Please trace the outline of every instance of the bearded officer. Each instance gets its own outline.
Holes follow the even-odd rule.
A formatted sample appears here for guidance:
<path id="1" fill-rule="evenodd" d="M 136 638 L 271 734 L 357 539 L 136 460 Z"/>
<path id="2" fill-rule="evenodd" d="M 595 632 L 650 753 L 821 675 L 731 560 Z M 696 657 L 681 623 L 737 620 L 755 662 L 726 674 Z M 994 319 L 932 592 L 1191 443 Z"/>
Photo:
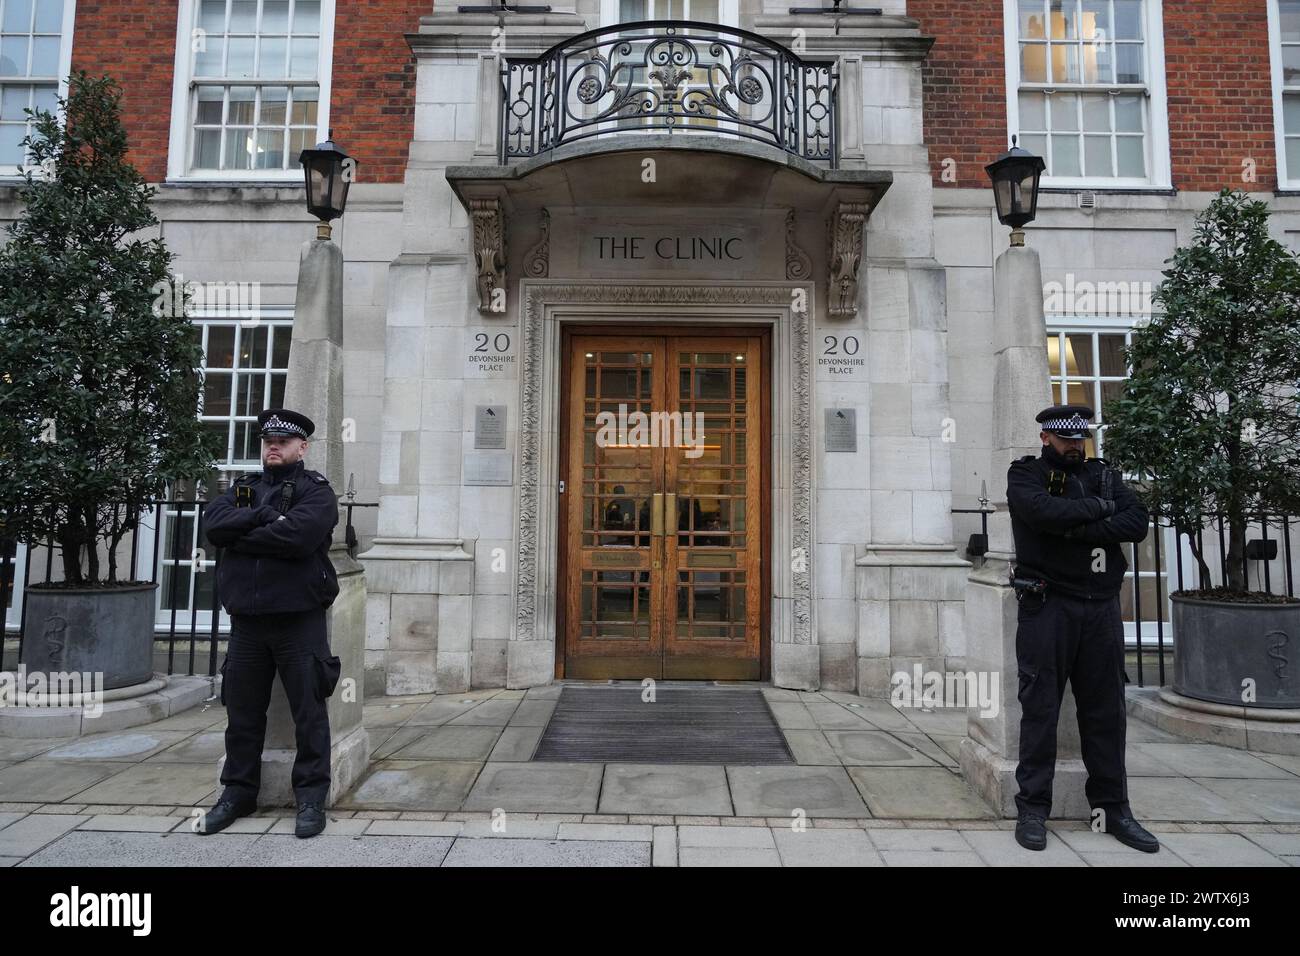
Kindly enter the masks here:
<path id="1" fill-rule="evenodd" d="M 269 409 L 259 415 L 263 471 L 237 479 L 227 492 L 207 506 L 202 520 L 210 543 L 224 549 L 218 568 L 218 594 L 232 621 L 220 698 L 227 708 L 226 759 L 221 776 L 224 791 L 215 806 L 206 813 L 201 833 L 215 833 L 256 809 L 267 717 L 274 676 L 279 673 L 295 724 L 297 752 L 291 778 L 297 806 L 296 836 L 306 838 L 320 833 L 326 825 L 324 806 L 330 784 L 330 731 L 326 704 L 339 675 L 340 658 L 330 655 L 326 631 L 326 609 L 338 594 L 338 582 L 328 551 L 338 516 L 337 498 L 323 474 L 305 468 L 303 459 L 315 424 L 304 415 L 287 409 Z"/>
<path id="2" fill-rule="evenodd" d="M 1088 773 L 1085 791 L 1095 819 L 1100 809 L 1106 830 L 1124 844 L 1146 852 L 1157 852 L 1159 842 L 1134 819 L 1129 806 L 1125 766 L 1124 632 L 1118 595 L 1128 566 L 1119 543 L 1143 541 L 1148 531 L 1148 510 L 1103 458 L 1086 459 L 1083 444 L 1090 434 L 1093 409 L 1085 405 L 1052 405 L 1039 413 L 1041 457 L 1025 456 L 1009 466 L 1007 495 L 1016 553 L 1013 581 L 1019 603 L 1016 646 L 1022 716 L 1019 754 L 1016 840 L 1027 849 L 1042 850 L 1046 845 L 1046 820 L 1050 814 L 1060 707 L 1068 680 L 1076 699 L 1082 758 Z"/>

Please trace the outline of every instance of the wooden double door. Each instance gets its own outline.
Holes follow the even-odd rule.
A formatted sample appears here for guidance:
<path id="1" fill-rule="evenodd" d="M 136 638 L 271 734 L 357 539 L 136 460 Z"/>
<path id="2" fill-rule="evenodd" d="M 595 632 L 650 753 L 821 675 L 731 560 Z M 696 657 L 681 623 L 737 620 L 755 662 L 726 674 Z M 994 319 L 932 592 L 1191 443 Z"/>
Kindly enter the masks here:
<path id="1" fill-rule="evenodd" d="M 765 563 L 767 508 L 768 337 L 760 330 L 734 329 L 711 334 L 589 334 L 573 329 L 565 335 L 561 432 L 562 476 L 559 625 L 563 648 L 557 672 L 569 678 L 758 679 L 766 676 L 769 587 Z"/>

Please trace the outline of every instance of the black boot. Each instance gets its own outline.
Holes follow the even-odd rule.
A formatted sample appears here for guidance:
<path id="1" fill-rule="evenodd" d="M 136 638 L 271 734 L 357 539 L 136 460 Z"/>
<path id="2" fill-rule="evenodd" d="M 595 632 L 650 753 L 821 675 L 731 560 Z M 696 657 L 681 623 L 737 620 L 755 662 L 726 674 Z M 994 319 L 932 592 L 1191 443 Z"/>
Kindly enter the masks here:
<path id="1" fill-rule="evenodd" d="M 1015 833 L 1015 838 L 1020 845 L 1030 850 L 1040 851 L 1045 849 L 1047 840 L 1046 818 L 1038 814 L 1027 812 L 1021 812 L 1018 817 Z"/>
<path id="2" fill-rule="evenodd" d="M 324 830 L 326 825 L 326 816 L 320 804 L 309 802 L 299 803 L 295 831 L 295 835 L 300 838 L 307 838 L 318 834 Z"/>
<path id="3" fill-rule="evenodd" d="M 1159 850 L 1158 840 L 1148 831 L 1140 825 L 1132 815 L 1119 815 L 1107 813 L 1105 818 L 1106 822 L 1105 831 L 1116 837 L 1121 843 L 1143 852 L 1154 853 Z"/>
<path id="4" fill-rule="evenodd" d="M 235 820 L 253 813 L 257 809 L 256 802 L 244 802 L 222 797 L 211 809 L 205 812 L 200 828 L 196 832 L 203 836 L 219 832 L 230 826 Z"/>

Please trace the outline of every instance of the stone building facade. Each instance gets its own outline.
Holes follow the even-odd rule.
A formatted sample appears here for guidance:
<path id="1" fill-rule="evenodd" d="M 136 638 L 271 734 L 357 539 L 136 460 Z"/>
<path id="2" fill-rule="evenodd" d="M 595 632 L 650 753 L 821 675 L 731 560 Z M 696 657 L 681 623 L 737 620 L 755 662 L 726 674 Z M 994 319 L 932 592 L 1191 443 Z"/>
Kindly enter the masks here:
<path id="1" fill-rule="evenodd" d="M 564 676 L 765 679 L 784 687 L 884 695 L 898 670 L 954 671 L 966 663 L 967 549 L 983 487 L 997 485 L 998 411 L 993 406 L 994 259 L 1006 244 L 983 169 L 1015 135 L 1050 162 L 1029 242 L 1042 256 L 1047 347 L 1055 396 L 1102 405 L 1124 379 L 1121 347 L 1146 310 L 1144 294 L 1218 188 L 1235 185 L 1269 201 L 1278 238 L 1300 250 L 1300 4 L 1293 0 L 1176 4 L 1150 0 L 872 0 L 879 13 L 797 13 L 775 0 L 717 0 L 682 10 L 651 3 L 580 0 L 538 12 L 477 12 L 416 0 L 182 0 L 176 6 L 53 0 L 3 23 L 30 59 L 0 69 L 0 162 L 12 161 L 18 99 L 39 103 L 71 66 L 119 76 L 134 159 L 157 189 L 161 230 L 186 281 L 248 285 L 252 298 L 200 311 L 208 354 L 204 418 L 228 436 L 227 471 L 256 464 L 247 425 L 282 394 L 299 247 L 311 234 L 295 155 L 329 133 L 360 164 L 346 214 L 334 231 L 344 253 L 345 469 L 361 508 L 354 514 L 368 583 L 366 689 L 369 695 L 531 686 Z M 703 422 L 703 442 L 597 442 L 596 416 L 619 406 Z M 1139 571 L 1129 587 L 1150 607 L 1173 587 Z M 201 604 L 204 582 L 194 568 L 172 567 L 185 577 Z M 15 211 L 13 186 L 0 185 L 0 219 Z"/>

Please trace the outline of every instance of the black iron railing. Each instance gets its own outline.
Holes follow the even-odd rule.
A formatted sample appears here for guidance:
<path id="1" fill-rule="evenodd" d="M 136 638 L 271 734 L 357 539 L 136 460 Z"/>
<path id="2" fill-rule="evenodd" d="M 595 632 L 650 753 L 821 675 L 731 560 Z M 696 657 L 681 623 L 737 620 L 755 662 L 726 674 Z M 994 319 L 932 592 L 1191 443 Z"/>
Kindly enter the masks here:
<path id="1" fill-rule="evenodd" d="M 1167 639 L 1175 640 L 1167 614 L 1167 595 L 1178 591 L 1207 589 L 1225 584 L 1228 574 L 1226 515 L 1211 515 L 1206 525 L 1194 531 L 1176 526 L 1167 518 L 1157 515 L 1146 540 L 1137 546 L 1125 543 L 1122 547 L 1131 573 L 1120 596 L 1125 621 L 1134 627 L 1129 643 L 1135 658 L 1137 686 L 1146 686 L 1147 670 L 1145 656 L 1155 644 L 1157 686 L 1166 685 L 1165 657 L 1168 650 Z M 1293 552 L 1291 532 L 1295 516 L 1254 515 L 1250 520 L 1246 552 L 1242 560 L 1249 589 L 1296 597 L 1296 556 Z M 1207 557 L 1211 578 L 1206 578 L 1195 561 L 1184 570 L 1184 541 L 1195 540 L 1196 550 Z M 982 531 L 987 541 L 988 516 L 995 509 L 952 509 L 953 514 L 980 514 Z M 1172 536 L 1172 559 L 1166 554 L 1166 534 Z M 967 551 L 968 556 L 977 558 L 980 554 Z"/>
<path id="2" fill-rule="evenodd" d="M 658 20 L 631 23 L 595 30 L 568 39 L 535 58 L 504 58 L 499 161 L 533 157 L 562 145 L 596 136 L 642 131 L 699 132 L 742 137 L 766 143 L 813 162 L 837 165 L 836 61 L 809 60 L 758 34 L 725 26 L 687 21 Z"/>
<path id="3" fill-rule="evenodd" d="M 168 499 L 145 502 L 146 511 L 152 515 L 152 526 L 139 524 L 128 534 L 129 560 L 119 578 L 123 580 L 138 578 L 160 584 L 159 613 L 155 620 L 155 646 L 167 645 L 167 674 L 217 674 L 218 640 L 223 640 L 229 624 L 223 622 L 217 583 L 221 550 L 208 548 L 204 534 L 203 517 L 207 502 L 202 500 Z M 24 585 L 55 581 L 57 544 L 51 538 L 35 547 L 29 546 L 21 562 Z M 19 567 L 17 542 L 0 539 L 0 620 L 7 620 L 7 612 L 20 597 L 15 593 Z M 354 509 L 377 507 L 377 503 L 356 502 L 344 495 L 338 502 L 342 513 L 344 541 L 354 557 L 358 541 L 353 521 Z M 21 659 L 23 627 L 26 621 L 26 606 L 24 602 L 16 629 L 1 628 L 6 638 L 17 638 L 17 656 L 7 652 L 7 643 L 0 639 L 0 671 L 15 667 Z M 177 641 L 188 642 L 188 651 L 178 672 L 176 656 Z M 148 574 L 146 579 L 139 560 L 142 546 L 149 549 Z M 196 533 L 192 522 L 199 522 Z"/>

